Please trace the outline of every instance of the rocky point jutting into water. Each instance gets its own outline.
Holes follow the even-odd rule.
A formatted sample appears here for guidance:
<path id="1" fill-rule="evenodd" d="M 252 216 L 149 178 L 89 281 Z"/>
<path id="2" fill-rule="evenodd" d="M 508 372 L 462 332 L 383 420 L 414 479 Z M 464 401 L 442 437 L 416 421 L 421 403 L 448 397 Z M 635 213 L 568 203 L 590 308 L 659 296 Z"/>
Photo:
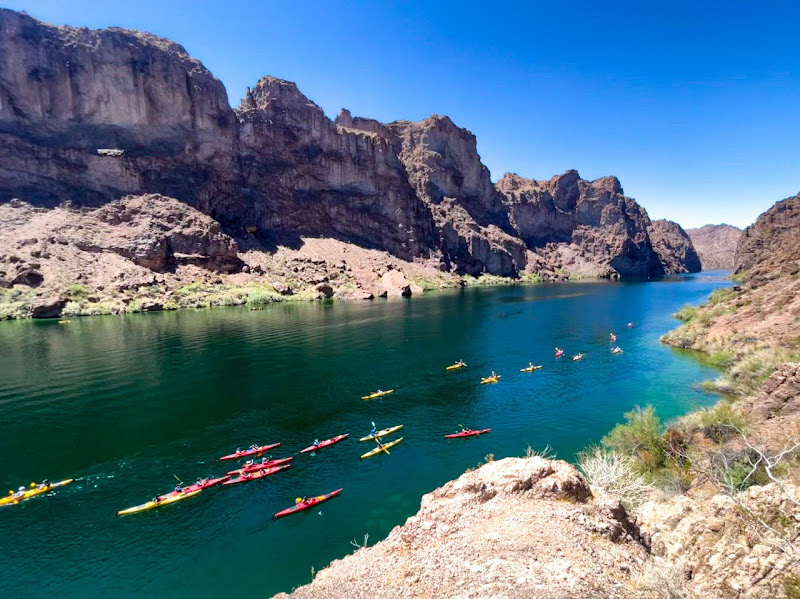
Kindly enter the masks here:
<path id="1" fill-rule="evenodd" d="M 613 176 L 586 182 L 573 170 L 545 182 L 507 175 L 494 185 L 478 154 L 474 135 L 443 116 L 384 124 L 342 111 L 334 123 L 291 82 L 264 76 L 246 95 L 238 109 L 231 109 L 224 86 L 177 43 L 146 33 L 115 28 L 97 30 L 45 24 L 23 13 L 0 9 L 0 202 L 15 200 L 50 209 L 65 203 L 91 210 L 127 195 L 157 194 L 175 199 L 215 219 L 241 250 L 271 256 L 278 248 L 297 250 L 313 240 L 328 240 L 386 254 L 384 267 L 357 263 L 357 250 L 350 259 L 366 284 L 342 290 L 341 296 L 368 297 L 371 279 L 382 277 L 388 267 L 411 272 L 410 264 L 421 264 L 437 285 L 456 284 L 462 275 L 534 276 L 550 281 L 575 276 L 609 277 L 646 276 L 697 270 L 688 239 L 672 244 Z M 32 287 L 38 296 L 64 293 L 61 283 L 44 274 Z M 11 256 L 18 250 L 2 238 L 0 252 Z M 37 259 L 42 265 L 51 253 L 44 250 Z M 27 284 L 14 276 L 13 287 Z M 312 249 L 313 259 L 328 262 Z"/>

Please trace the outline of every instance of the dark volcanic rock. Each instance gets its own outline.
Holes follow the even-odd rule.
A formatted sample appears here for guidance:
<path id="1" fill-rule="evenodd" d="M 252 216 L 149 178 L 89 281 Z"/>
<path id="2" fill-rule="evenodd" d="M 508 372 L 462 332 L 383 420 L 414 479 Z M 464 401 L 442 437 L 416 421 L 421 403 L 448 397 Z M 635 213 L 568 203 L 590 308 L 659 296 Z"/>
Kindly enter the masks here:
<path id="1" fill-rule="evenodd" d="M 665 274 L 675 274 L 689 272 L 699 272 L 701 268 L 701 262 L 690 238 L 680 225 L 672 221 L 663 219 L 652 221 L 649 231 L 650 240 L 663 265 Z"/>
<path id="2" fill-rule="evenodd" d="M 597 276 L 647 276 L 665 271 L 648 238 L 646 212 L 625 195 L 613 176 L 588 183 L 572 171 L 544 183 L 509 175 L 495 187 L 477 152 L 475 135 L 443 116 L 385 124 L 342 111 L 334 123 L 291 82 L 264 76 L 234 112 L 221 83 L 178 44 L 150 34 L 116 28 L 101 30 L 47 25 L 22 13 L 0 9 L 0 202 L 18 197 L 35 205 L 51 207 L 67 201 L 79 206 L 101 206 L 128 194 L 160 194 L 174 198 L 214 218 L 232 237 L 246 237 L 268 249 L 278 246 L 299 247 L 302 237 L 333 238 L 367 248 L 385 250 L 405 260 L 431 260 L 443 269 L 472 274 L 488 273 L 516 276 L 519 272 L 547 268 L 560 277 L 576 271 Z M 175 230 L 170 248 L 137 246 L 121 239 L 116 250 L 157 271 L 174 262 L 202 264 L 219 254 L 212 238 L 184 240 Z M 6 286 L 20 274 L 5 271 L 0 276 Z M 235 265 L 227 257 L 214 268 L 226 269 Z M 36 284 L 35 273 L 23 275 L 28 285 Z M 682 262 L 680 255 L 666 260 Z"/>
<path id="3" fill-rule="evenodd" d="M 504 197 L 512 226 L 530 248 L 542 250 L 538 253 L 554 268 L 560 268 L 561 264 L 553 263 L 553 248 L 546 248 L 547 244 L 558 243 L 571 245 L 592 264 L 593 274 L 600 276 L 649 276 L 663 273 L 663 267 L 649 240 L 648 229 L 650 222 L 646 212 L 632 199 L 625 196 L 617 177 L 606 177 L 592 181 L 582 180 L 576 170 L 572 170 L 546 181 L 539 181 L 508 173 L 497 183 L 497 188 Z"/>

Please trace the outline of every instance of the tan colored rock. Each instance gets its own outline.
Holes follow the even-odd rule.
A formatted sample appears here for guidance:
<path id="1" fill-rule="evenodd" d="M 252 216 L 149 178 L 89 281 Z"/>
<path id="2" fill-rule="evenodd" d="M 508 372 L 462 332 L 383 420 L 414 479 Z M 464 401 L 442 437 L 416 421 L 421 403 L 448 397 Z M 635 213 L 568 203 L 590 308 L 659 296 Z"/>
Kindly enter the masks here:
<path id="1" fill-rule="evenodd" d="M 401 597 L 524 598 L 618 598 L 638 596 L 626 584 L 647 558 L 647 552 L 635 538 L 636 530 L 617 501 L 594 500 L 585 479 L 571 466 L 562 461 L 549 461 L 537 457 L 529 459 L 510 458 L 490 463 L 466 474 L 423 497 L 420 510 L 376 545 L 335 562 L 317 574 L 313 583 L 295 590 L 291 597 L 323 599 L 337 597 L 385 599 Z"/>

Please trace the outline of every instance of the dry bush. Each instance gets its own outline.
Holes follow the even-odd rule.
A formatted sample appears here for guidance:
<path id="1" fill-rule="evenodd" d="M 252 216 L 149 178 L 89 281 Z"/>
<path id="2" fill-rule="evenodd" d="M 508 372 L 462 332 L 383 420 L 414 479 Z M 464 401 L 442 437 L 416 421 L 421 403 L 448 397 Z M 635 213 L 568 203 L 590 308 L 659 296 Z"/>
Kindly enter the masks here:
<path id="1" fill-rule="evenodd" d="M 639 473 L 634 466 L 630 457 L 611 451 L 605 451 L 597 446 L 579 454 L 578 459 L 578 467 L 583 472 L 590 484 L 599 488 L 608 493 L 619 497 L 625 507 L 630 509 L 634 509 L 646 501 L 654 490 L 648 483 L 644 476 Z"/>

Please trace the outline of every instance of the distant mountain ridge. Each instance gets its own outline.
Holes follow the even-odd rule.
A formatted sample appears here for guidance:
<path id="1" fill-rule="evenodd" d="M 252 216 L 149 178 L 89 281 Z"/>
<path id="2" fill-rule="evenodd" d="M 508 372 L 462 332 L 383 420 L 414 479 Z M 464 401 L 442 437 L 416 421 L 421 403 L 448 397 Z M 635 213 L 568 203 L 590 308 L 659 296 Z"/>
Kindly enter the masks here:
<path id="1" fill-rule="evenodd" d="M 116 28 L 97 30 L 45 24 L 23 13 L 0 9 L 0 203 L 15 199 L 50 208 L 67 201 L 80 206 L 97 207 L 127 195 L 158 194 L 175 198 L 212 217 L 238 242 L 272 251 L 276 246 L 299 247 L 305 238 L 328 238 L 386 252 L 407 261 L 434 261 L 442 271 L 473 275 L 484 273 L 515 277 L 531 272 L 548 281 L 574 276 L 643 277 L 697 270 L 689 238 L 671 243 L 642 207 L 626 195 L 615 176 L 586 182 L 573 169 L 544 182 L 507 174 L 494 186 L 477 152 L 475 135 L 438 114 L 417 122 L 401 121 L 386 124 L 342 112 L 333 122 L 291 82 L 265 76 L 251 89 L 237 109 L 230 108 L 224 85 L 178 44 L 151 34 Z"/>
<path id="2" fill-rule="evenodd" d="M 733 269 L 735 252 L 743 231 L 737 227 L 725 224 L 708 225 L 698 228 L 686 230 L 700 258 L 703 270 L 717 270 L 722 269 L 729 270 Z"/>

